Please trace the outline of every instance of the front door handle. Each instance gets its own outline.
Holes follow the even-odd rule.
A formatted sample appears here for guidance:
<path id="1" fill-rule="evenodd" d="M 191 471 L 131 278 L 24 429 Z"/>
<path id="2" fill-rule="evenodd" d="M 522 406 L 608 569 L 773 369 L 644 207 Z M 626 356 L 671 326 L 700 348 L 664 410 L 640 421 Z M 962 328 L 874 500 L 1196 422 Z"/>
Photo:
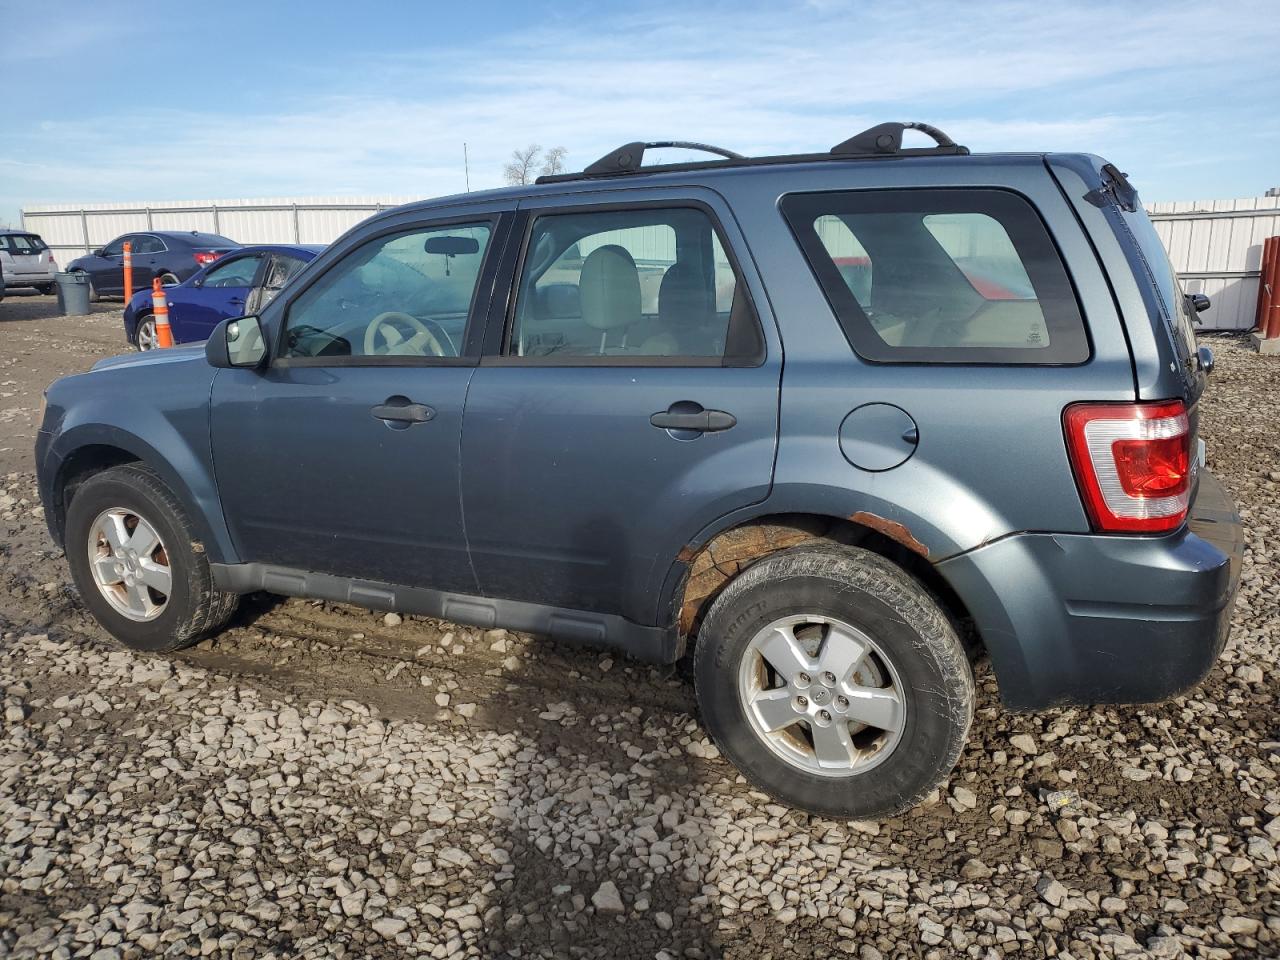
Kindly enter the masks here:
<path id="1" fill-rule="evenodd" d="M 650 423 L 656 427 L 669 430 L 684 430 L 700 432 L 716 432 L 730 429 L 737 424 L 736 418 L 726 411 L 700 409 L 688 411 L 674 409 L 678 406 L 674 404 L 666 411 L 655 413 L 650 417 Z"/>
<path id="2" fill-rule="evenodd" d="M 430 421 L 435 415 L 435 411 L 429 406 L 419 403 L 387 403 L 372 407 L 371 413 L 373 417 L 380 420 L 394 422 L 401 422 L 410 424 Z"/>

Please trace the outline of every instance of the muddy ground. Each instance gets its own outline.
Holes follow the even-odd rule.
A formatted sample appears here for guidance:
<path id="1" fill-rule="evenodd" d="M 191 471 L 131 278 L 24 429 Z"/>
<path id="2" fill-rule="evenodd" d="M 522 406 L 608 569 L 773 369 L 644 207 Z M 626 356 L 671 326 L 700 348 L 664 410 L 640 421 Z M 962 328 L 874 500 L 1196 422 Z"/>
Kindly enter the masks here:
<path id="1" fill-rule="evenodd" d="M 357 608 L 254 596 L 224 635 L 170 658 L 129 653 L 110 640 L 83 611 L 40 517 L 30 456 L 40 392 L 50 380 L 122 349 L 119 304 L 101 304 L 89 318 L 55 318 L 52 298 L 13 294 L 0 304 L 0 927 L 0 956 L 123 957 L 543 957 L 674 958 L 909 957 L 1254 957 L 1279 955 L 1280 731 L 1276 710 L 1280 611 L 1280 358 L 1259 358 L 1235 338 L 1207 338 L 1220 359 L 1202 417 L 1212 467 L 1240 503 L 1250 536 L 1232 643 L 1204 686 L 1165 705 L 1010 715 L 1001 709 L 991 673 L 981 668 L 979 710 L 961 766 L 934 801 L 881 824 L 833 822 L 789 811 L 750 789 L 720 757 L 700 726 L 688 678 L 538 639 L 410 617 L 399 623 Z"/>

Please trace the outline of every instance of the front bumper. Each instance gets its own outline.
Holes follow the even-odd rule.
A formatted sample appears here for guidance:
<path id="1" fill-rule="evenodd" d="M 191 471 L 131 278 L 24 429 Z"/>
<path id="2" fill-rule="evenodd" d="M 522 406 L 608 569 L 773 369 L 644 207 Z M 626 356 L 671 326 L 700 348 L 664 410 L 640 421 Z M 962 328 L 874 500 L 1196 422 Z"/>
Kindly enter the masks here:
<path id="1" fill-rule="evenodd" d="M 1243 530 L 1231 499 L 1213 475 L 1204 470 L 1188 525 L 1175 533 L 1158 537 L 1046 534 L 1018 534 L 940 563 L 937 568 L 965 602 L 991 657 L 1004 702 L 1013 709 L 1037 709 L 1059 704 L 1135 703 L 1168 699 L 1197 684 L 1210 671 L 1227 638 L 1243 553 Z"/>

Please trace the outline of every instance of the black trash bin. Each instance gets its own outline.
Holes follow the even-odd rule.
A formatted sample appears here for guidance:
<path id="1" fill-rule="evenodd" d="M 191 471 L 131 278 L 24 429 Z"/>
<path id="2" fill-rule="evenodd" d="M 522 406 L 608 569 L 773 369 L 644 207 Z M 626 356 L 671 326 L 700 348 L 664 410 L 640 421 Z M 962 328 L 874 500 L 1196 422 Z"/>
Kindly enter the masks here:
<path id="1" fill-rule="evenodd" d="M 90 313 L 90 284 L 86 274 L 79 272 L 58 272 L 56 276 L 59 309 L 62 315 L 67 316 L 84 315 Z"/>

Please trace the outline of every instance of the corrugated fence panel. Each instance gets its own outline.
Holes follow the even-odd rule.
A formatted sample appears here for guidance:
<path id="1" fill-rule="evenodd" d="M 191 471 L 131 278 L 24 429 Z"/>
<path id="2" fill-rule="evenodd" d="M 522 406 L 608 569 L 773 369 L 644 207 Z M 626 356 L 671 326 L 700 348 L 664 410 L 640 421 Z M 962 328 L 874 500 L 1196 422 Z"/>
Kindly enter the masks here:
<path id="1" fill-rule="evenodd" d="M 372 196 L 364 197 L 319 197 L 240 200 L 144 202 L 129 204 L 48 205 L 22 210 L 24 228 L 41 234 L 63 264 L 125 233 L 151 230 L 195 230 L 216 232 L 242 243 L 293 242 L 326 244 L 378 211 L 421 198 L 409 196 Z M 1254 322 L 1262 244 L 1267 237 L 1280 235 L 1280 197 L 1265 197 L 1230 200 L 1161 202 L 1147 207 L 1174 266 L 1188 292 L 1204 292 L 1214 304 L 1201 318 L 1205 329 L 1249 329 Z M 666 247 L 656 235 L 652 239 L 653 255 L 661 260 Z"/>

